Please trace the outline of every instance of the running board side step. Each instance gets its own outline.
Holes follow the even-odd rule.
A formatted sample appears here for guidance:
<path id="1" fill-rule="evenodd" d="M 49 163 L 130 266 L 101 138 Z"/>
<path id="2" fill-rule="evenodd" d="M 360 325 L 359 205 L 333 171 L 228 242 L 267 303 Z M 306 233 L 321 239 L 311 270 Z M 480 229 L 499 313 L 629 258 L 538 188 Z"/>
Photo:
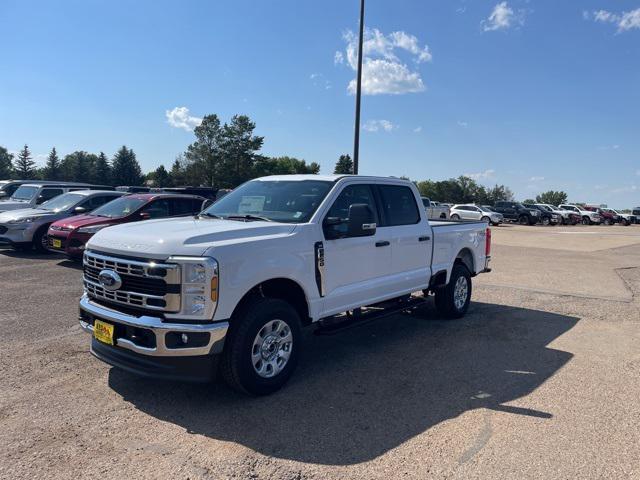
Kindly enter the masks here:
<path id="1" fill-rule="evenodd" d="M 337 334 L 343 331 L 360 326 L 385 317 L 404 312 L 409 312 L 414 309 L 425 304 L 428 298 L 422 295 L 417 295 L 395 301 L 390 301 L 375 305 L 366 307 L 342 314 L 322 319 L 318 322 L 318 326 L 313 333 L 319 336 L 327 336 Z"/>

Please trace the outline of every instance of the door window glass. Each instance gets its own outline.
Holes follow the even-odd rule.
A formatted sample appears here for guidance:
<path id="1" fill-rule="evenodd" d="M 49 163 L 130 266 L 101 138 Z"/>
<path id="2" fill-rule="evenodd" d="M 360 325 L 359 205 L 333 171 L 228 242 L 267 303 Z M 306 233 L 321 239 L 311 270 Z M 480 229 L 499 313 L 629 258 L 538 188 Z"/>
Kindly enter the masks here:
<path id="1" fill-rule="evenodd" d="M 379 185 L 385 218 L 385 226 L 394 226 L 415 224 L 420 221 L 420 216 L 413 192 L 409 187 L 393 185 Z"/>

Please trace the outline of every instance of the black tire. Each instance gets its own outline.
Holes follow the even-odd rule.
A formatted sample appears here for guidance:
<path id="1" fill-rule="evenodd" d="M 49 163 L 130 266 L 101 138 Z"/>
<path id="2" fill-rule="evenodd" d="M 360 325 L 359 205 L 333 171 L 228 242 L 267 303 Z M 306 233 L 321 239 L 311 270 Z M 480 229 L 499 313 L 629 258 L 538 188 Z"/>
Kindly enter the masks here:
<path id="1" fill-rule="evenodd" d="M 604 224 L 608 226 L 612 225 L 612 221 L 610 219 L 607 218 L 604 220 Z"/>
<path id="2" fill-rule="evenodd" d="M 462 264 L 456 263 L 453 268 L 450 281 L 446 286 L 440 288 L 435 291 L 435 306 L 440 315 L 448 319 L 455 319 L 463 317 L 468 309 L 471 300 L 472 288 L 471 276 L 469 270 Z M 459 308 L 454 300 L 455 291 L 457 283 L 461 277 L 467 282 L 467 295 L 463 305 Z"/>
<path id="3" fill-rule="evenodd" d="M 493 221 L 492 226 L 497 227 L 501 224 L 498 222 L 494 222 Z"/>
<path id="4" fill-rule="evenodd" d="M 520 225 L 525 225 L 530 224 L 528 217 L 525 215 L 521 215 L 518 220 L 518 221 Z"/>
<path id="5" fill-rule="evenodd" d="M 455 214 L 454 214 L 450 216 L 451 220 L 459 221 L 460 219 L 459 215 Z"/>
<path id="6" fill-rule="evenodd" d="M 486 216 L 483 216 L 481 219 L 481 221 L 486 222 L 488 224 L 492 223 L 491 222 L 490 218 Z"/>
<path id="7" fill-rule="evenodd" d="M 543 217 L 542 220 L 542 225 L 547 226 L 549 226 L 551 222 L 551 221 L 549 217 Z"/>
<path id="8" fill-rule="evenodd" d="M 38 253 L 49 253 L 49 250 L 47 248 L 48 239 L 47 235 L 49 224 L 39 228 L 34 235 L 33 240 L 33 246 Z"/>
<path id="9" fill-rule="evenodd" d="M 256 297 L 252 299 L 233 316 L 221 358 L 220 371 L 222 377 L 231 388 L 243 393 L 253 395 L 266 395 L 277 391 L 288 381 L 296 367 L 301 346 L 301 334 L 300 319 L 296 310 L 288 303 L 279 299 Z M 292 337 L 290 356 L 283 368 L 278 374 L 268 378 L 259 375 L 254 367 L 252 359 L 252 352 L 255 340 L 262 329 L 273 320 L 283 321 L 289 327 Z"/>
<path id="10" fill-rule="evenodd" d="M 590 225 L 591 223 L 590 219 L 589 218 L 585 216 L 584 218 L 583 216 L 582 223 L 584 225 Z"/>

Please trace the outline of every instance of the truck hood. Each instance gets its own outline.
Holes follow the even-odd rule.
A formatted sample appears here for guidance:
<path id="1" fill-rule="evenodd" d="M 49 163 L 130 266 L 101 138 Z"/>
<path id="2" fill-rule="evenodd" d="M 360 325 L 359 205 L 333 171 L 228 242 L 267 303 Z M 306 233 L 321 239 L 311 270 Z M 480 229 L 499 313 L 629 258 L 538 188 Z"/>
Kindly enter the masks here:
<path id="1" fill-rule="evenodd" d="M 11 220 L 17 220 L 26 218 L 31 217 L 40 217 L 44 218 L 49 216 L 53 217 L 57 215 L 55 212 L 47 210 L 27 208 L 23 208 L 18 210 L 12 210 L 0 213 L 0 223 L 4 223 Z"/>
<path id="2" fill-rule="evenodd" d="M 31 208 L 31 205 L 29 201 L 20 201 L 6 200 L 2 200 L 0 203 L 0 212 L 16 210 L 20 209 Z"/>
<path id="3" fill-rule="evenodd" d="M 87 242 L 87 248 L 115 254 L 158 259 L 165 259 L 170 256 L 180 255 L 201 256 L 210 248 L 219 245 L 238 243 L 264 238 L 289 235 L 294 229 L 296 225 L 258 221 L 248 222 L 205 218 L 181 217 L 181 218 L 150 220 L 118 225 L 100 231 Z"/>

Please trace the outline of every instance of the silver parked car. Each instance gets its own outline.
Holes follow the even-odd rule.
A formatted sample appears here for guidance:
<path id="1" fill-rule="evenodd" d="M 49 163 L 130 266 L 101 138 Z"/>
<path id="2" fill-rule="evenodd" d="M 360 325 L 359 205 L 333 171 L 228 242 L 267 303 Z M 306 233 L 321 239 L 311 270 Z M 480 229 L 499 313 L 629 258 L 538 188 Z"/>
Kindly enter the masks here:
<path id="1" fill-rule="evenodd" d="M 125 192 L 93 190 L 80 190 L 60 195 L 33 208 L 28 208 L 0 213 L 0 244 L 10 245 L 17 249 L 29 249 L 33 247 L 42 252 L 47 251 L 47 231 L 52 222 L 74 215 L 88 213 L 106 203 L 125 194 Z"/>
<path id="2" fill-rule="evenodd" d="M 453 220 L 482 220 L 495 226 L 496 226 L 502 223 L 504 219 L 502 214 L 491 210 L 485 207 L 469 204 L 467 205 L 454 205 L 450 210 L 450 218 Z"/>

